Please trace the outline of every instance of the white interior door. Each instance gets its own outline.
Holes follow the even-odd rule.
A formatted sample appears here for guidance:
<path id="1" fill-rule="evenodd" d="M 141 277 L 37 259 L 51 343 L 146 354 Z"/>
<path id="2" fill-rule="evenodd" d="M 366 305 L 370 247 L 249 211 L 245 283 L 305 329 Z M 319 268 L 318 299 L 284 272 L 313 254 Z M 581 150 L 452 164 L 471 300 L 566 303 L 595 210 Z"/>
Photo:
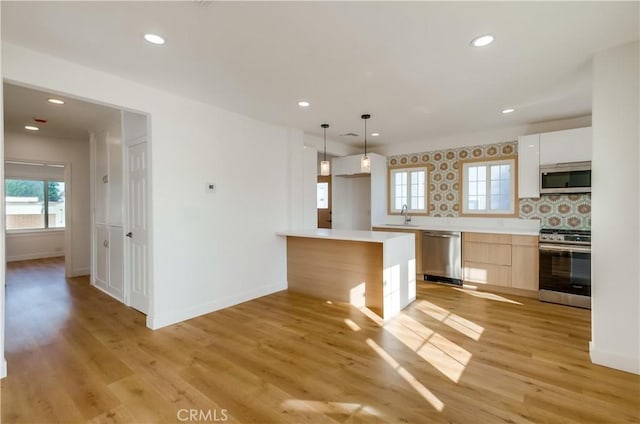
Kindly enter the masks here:
<path id="1" fill-rule="evenodd" d="M 147 272 L 148 258 L 147 183 L 147 171 L 148 163 L 146 138 L 142 137 L 137 144 L 126 145 L 127 185 L 127 209 L 128 227 L 126 235 L 127 250 L 128 254 L 126 258 L 128 263 L 126 267 L 129 292 L 129 305 L 134 308 L 146 314 L 149 307 L 149 280 Z"/>

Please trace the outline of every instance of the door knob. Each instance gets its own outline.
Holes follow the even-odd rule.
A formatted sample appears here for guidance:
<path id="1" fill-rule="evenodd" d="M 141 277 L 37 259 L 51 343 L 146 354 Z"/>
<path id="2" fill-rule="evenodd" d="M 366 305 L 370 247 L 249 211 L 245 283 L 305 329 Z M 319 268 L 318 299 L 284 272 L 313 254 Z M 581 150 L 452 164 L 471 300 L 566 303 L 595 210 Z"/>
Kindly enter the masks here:
<path id="1" fill-rule="evenodd" d="M 132 238 L 132 232 L 128 232 L 126 235 L 126 237 L 131 238 Z"/>

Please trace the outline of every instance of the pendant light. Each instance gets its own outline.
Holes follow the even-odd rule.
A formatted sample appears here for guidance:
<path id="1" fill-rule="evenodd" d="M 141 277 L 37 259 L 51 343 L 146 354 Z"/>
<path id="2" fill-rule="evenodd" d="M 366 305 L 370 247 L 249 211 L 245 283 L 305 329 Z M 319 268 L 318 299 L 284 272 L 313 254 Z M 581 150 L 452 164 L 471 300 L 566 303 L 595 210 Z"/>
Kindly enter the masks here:
<path id="1" fill-rule="evenodd" d="M 320 126 L 323 128 L 324 132 L 324 148 L 323 159 L 320 164 L 320 175 L 323 176 L 327 176 L 331 174 L 330 167 L 330 161 L 327 161 L 326 156 L 326 130 L 329 126 L 330 125 L 325 123 Z"/>
<path id="2" fill-rule="evenodd" d="M 364 154 L 362 155 L 361 160 L 360 169 L 362 173 L 371 173 L 371 161 L 367 154 L 367 120 L 372 116 L 368 114 L 364 114 L 360 116 L 364 120 L 365 128 L 364 150 Z"/>

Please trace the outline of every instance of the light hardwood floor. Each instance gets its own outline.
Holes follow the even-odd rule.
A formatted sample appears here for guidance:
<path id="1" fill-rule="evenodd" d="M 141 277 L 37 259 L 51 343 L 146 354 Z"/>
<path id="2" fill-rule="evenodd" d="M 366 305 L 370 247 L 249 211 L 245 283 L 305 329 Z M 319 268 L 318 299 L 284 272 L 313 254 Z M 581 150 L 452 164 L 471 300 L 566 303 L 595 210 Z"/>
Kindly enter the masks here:
<path id="1" fill-rule="evenodd" d="M 156 331 L 144 328 L 145 317 L 90 287 L 86 278 L 64 280 L 62 262 L 58 259 L 9 263 L 6 292 L 6 354 L 10 375 L 2 381 L 2 423 L 147 423 L 178 422 L 194 409 L 200 422 L 219 422 L 266 423 L 366 423 L 385 422 L 408 423 L 610 423 L 639 422 L 640 377 L 591 364 L 589 360 L 590 311 L 542 303 L 526 298 L 464 291 L 450 287 L 419 284 L 418 299 L 402 315 L 381 327 L 376 318 L 347 305 L 328 303 L 320 299 L 282 292 Z"/>

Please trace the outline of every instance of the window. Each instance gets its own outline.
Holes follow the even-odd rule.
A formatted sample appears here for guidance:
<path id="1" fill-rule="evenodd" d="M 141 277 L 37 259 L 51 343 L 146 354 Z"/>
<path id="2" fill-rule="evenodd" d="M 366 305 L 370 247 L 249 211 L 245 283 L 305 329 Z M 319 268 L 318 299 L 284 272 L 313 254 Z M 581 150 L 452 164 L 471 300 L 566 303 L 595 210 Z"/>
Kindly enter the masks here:
<path id="1" fill-rule="evenodd" d="M 390 206 L 389 208 L 391 213 L 399 213 L 405 204 L 409 212 L 416 213 L 427 213 L 427 198 L 426 194 L 427 180 L 427 169 L 423 167 L 416 168 L 390 169 Z"/>
<path id="2" fill-rule="evenodd" d="M 480 162 L 465 162 L 462 167 L 463 179 L 462 208 L 463 214 L 515 214 L 515 208 L 515 163 L 514 159 Z"/>
<path id="3" fill-rule="evenodd" d="M 11 230 L 65 228 L 65 184 L 61 181 L 18 179 L 5 179 L 6 229 Z"/>

